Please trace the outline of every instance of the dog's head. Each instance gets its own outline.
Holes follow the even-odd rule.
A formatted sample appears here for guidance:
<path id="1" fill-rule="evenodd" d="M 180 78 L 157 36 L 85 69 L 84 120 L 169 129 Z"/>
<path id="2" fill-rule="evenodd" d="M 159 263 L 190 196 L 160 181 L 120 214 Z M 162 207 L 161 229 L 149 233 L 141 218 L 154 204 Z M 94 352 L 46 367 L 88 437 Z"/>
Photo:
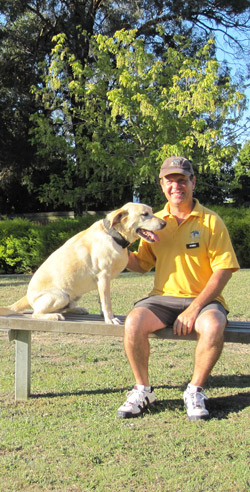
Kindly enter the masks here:
<path id="1" fill-rule="evenodd" d="M 131 243 L 140 237 L 146 241 L 151 243 L 159 240 L 159 238 L 155 232 L 164 228 L 166 225 L 165 221 L 153 215 L 152 208 L 147 205 L 138 203 L 126 203 L 123 207 L 108 214 L 107 217 L 111 227 L 118 231 L 123 237 Z"/>

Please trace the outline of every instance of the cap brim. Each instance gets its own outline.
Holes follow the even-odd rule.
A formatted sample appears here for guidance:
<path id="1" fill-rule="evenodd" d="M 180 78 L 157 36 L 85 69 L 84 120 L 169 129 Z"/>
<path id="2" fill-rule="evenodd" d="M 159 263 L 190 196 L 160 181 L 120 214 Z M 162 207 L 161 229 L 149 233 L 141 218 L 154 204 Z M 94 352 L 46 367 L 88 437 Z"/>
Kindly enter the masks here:
<path id="1" fill-rule="evenodd" d="M 193 174 L 189 171 L 185 170 L 180 170 L 180 168 L 178 167 L 176 168 L 172 167 L 171 170 L 165 170 L 164 172 L 164 168 L 160 173 L 159 178 L 161 178 L 168 175 L 175 174 L 180 174 L 189 176 Z"/>

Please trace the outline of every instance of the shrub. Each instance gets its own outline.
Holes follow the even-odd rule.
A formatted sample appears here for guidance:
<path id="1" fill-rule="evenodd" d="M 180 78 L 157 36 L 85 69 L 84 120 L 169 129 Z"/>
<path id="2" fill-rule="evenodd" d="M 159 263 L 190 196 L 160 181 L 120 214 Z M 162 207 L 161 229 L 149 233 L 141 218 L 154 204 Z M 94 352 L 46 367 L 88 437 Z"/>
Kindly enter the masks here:
<path id="1" fill-rule="evenodd" d="M 97 220 L 101 219 L 104 215 L 85 215 L 76 219 L 63 219 L 44 225 L 35 224 L 26 219 L 17 219 L 11 220 L 7 219 L 0 222 L 0 272 L 5 273 L 21 273 L 34 272 L 49 255 L 63 244 L 68 239 L 80 231 L 86 229 Z M 213 208 L 223 219 L 229 231 L 241 268 L 250 268 L 250 209 L 217 206 Z M 138 249 L 138 241 L 129 248 L 132 250 Z"/>
<path id="2" fill-rule="evenodd" d="M 17 219 L 11 220 L 7 219 L 0 222 L 0 271 L 4 273 L 21 273 L 34 272 L 45 259 L 55 250 L 62 245 L 65 241 L 78 232 L 87 228 L 93 223 L 101 218 L 101 216 L 93 215 L 95 216 L 88 215 L 75 219 L 62 219 L 46 225 L 38 225 L 33 223 L 26 219 Z"/>
<path id="3" fill-rule="evenodd" d="M 250 268 L 250 247 L 249 249 L 250 243 L 250 222 L 249 218 L 236 218 L 228 217 L 225 221 L 229 231 L 233 246 L 235 250 L 241 268 Z"/>
<path id="4" fill-rule="evenodd" d="M 225 223 L 228 229 L 232 242 L 234 248 L 241 268 L 250 268 L 250 247 L 249 249 L 250 241 L 250 209 L 244 208 L 245 207 L 238 208 L 234 208 L 230 206 L 223 207 L 222 205 L 217 207 L 213 207 L 213 210 L 217 212 L 221 216 Z"/>

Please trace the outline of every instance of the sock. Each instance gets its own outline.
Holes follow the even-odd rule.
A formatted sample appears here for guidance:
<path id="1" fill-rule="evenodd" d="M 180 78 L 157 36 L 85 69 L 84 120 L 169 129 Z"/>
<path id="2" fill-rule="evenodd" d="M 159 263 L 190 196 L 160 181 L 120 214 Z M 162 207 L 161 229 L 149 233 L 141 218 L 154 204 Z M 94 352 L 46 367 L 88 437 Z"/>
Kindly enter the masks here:
<path id="1" fill-rule="evenodd" d="M 150 392 L 151 390 L 151 386 L 147 386 L 136 384 L 136 388 L 139 390 L 143 390 L 148 391 Z"/>
<path id="2" fill-rule="evenodd" d="M 188 384 L 188 388 L 189 388 L 191 392 L 196 392 L 202 389 L 202 388 L 201 386 L 197 386 L 190 383 Z"/>

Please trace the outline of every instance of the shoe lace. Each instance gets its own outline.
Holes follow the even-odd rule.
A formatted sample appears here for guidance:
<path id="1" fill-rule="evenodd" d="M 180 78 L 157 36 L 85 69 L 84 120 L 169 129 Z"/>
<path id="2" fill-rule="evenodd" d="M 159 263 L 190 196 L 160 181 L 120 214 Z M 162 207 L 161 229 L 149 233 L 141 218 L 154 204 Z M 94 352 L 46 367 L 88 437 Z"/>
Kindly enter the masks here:
<path id="1" fill-rule="evenodd" d="M 143 403 L 143 402 L 145 398 L 144 392 L 137 390 L 139 389 L 134 388 L 129 392 L 127 394 L 127 402 L 132 403 Z"/>
<path id="2" fill-rule="evenodd" d="M 201 391 L 198 391 L 190 393 L 191 400 L 193 408 L 194 407 L 199 407 L 203 408 L 205 406 L 204 401 L 208 399 L 207 395 L 203 392 Z"/>

